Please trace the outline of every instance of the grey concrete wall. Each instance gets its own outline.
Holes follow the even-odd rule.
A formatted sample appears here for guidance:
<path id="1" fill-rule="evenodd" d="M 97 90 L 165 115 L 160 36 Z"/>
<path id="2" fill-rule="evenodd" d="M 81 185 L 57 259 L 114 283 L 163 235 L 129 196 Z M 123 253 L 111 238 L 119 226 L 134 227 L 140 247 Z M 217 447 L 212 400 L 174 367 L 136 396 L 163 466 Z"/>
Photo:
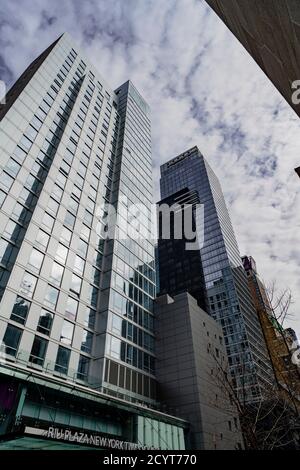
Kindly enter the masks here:
<path id="1" fill-rule="evenodd" d="M 230 403 L 229 396 L 221 386 L 221 382 L 217 375 L 217 362 L 211 351 L 215 352 L 217 347 L 220 361 L 223 357 L 225 371 L 227 364 L 222 329 L 208 314 L 198 307 L 196 300 L 187 293 L 183 293 L 172 298 L 168 296 L 162 296 L 156 301 L 157 359 L 157 375 L 161 399 L 174 408 L 175 413 L 186 419 L 190 422 L 190 445 L 192 449 L 234 449 L 243 444 L 239 428 L 239 423 L 236 411 Z"/>

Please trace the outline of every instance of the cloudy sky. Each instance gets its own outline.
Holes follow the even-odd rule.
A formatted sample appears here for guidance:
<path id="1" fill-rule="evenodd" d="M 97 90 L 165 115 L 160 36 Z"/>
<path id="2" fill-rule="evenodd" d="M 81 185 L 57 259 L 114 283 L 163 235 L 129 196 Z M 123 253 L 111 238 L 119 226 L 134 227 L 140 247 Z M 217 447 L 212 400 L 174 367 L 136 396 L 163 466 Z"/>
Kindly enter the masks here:
<path id="1" fill-rule="evenodd" d="M 11 84 L 37 55 L 64 31 L 68 31 L 105 78 L 115 87 L 130 78 L 151 106 L 153 131 L 153 155 L 155 167 L 156 199 L 159 199 L 158 186 L 159 164 L 197 144 L 220 178 L 242 254 L 250 254 L 256 259 L 261 277 L 267 283 L 276 280 L 279 289 L 291 288 L 294 297 L 289 324 L 300 334 L 300 248 L 299 238 L 300 218 L 300 182 L 292 169 L 300 164 L 300 121 L 248 54 L 203 0 L 42 0 L 0 0 L 1 13 L 0 26 L 0 78 Z"/>

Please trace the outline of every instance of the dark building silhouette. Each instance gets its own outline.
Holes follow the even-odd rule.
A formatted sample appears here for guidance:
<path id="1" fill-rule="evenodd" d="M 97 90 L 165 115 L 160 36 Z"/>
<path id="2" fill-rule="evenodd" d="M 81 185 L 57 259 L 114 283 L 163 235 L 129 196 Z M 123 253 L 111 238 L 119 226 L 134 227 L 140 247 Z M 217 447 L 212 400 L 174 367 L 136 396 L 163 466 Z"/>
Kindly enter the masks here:
<path id="1" fill-rule="evenodd" d="M 196 205 L 200 203 L 197 191 L 191 191 L 187 188 L 185 188 L 168 197 L 163 199 L 158 204 L 160 210 L 165 205 L 172 208 L 169 218 L 164 218 L 162 212 L 159 213 L 159 227 L 158 252 L 159 291 L 160 295 L 166 294 L 175 295 L 185 292 L 189 293 L 196 299 L 199 306 L 205 310 L 207 305 L 203 272 L 201 258 L 199 249 L 195 250 L 186 250 L 187 243 L 191 243 L 196 242 L 196 236 L 191 239 L 187 238 L 184 225 L 189 225 L 188 214 L 188 209 L 192 211 L 191 215 L 192 231 L 195 232 L 196 228 Z M 181 231 L 183 236 L 177 239 L 174 229 L 175 224 L 177 230 Z M 170 237 L 165 239 L 163 231 L 169 231 Z"/>

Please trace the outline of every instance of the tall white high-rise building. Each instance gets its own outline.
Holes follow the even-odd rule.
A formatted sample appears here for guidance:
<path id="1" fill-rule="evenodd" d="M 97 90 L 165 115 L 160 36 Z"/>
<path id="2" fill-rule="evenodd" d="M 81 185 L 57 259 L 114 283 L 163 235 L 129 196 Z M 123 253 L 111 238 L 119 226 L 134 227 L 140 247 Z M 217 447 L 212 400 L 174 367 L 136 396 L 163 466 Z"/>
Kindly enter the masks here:
<path id="1" fill-rule="evenodd" d="M 102 432 L 143 445 L 177 449 L 184 447 L 183 435 L 184 421 L 148 408 L 156 406 L 153 305 L 155 290 L 154 248 L 151 242 L 149 224 L 143 228 L 144 239 L 105 237 L 107 204 L 112 204 L 119 215 L 117 226 L 123 227 L 122 214 L 133 204 L 140 204 L 144 220 L 151 220 L 152 188 L 152 170 L 149 107 L 130 81 L 113 91 L 95 69 L 79 52 L 68 35 L 64 34 L 33 62 L 8 93 L 5 104 L 0 107 L 0 339 L 2 343 L 0 375 L 0 405 L 4 418 L 0 432 L 15 431 L 19 423 L 38 422 L 52 424 Z M 37 382 L 47 400 L 41 402 L 34 389 Z M 86 396 L 80 407 L 73 396 L 75 392 Z M 105 413 L 102 409 L 105 404 L 119 411 Z M 11 407 L 19 411 L 12 421 L 10 412 Z M 10 400 L 3 399 L 10 386 Z M 53 389 L 64 393 L 58 399 Z M 54 394 L 57 401 L 65 404 L 53 405 Z M 51 432 L 47 438 L 55 439 L 55 433 Z M 12 376 L 19 379 L 9 384 Z M 72 412 L 67 408 L 73 402 Z"/>

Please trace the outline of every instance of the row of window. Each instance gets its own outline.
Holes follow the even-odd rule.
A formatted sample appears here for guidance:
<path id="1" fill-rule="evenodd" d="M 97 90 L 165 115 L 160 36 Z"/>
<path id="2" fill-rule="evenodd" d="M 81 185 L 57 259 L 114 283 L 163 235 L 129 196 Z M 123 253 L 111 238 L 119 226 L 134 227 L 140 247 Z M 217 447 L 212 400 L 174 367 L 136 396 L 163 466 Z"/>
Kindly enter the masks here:
<path id="1" fill-rule="evenodd" d="M 29 312 L 31 306 L 31 302 L 19 296 L 17 296 L 12 310 L 11 319 L 23 325 L 25 325 Z M 54 317 L 54 314 L 42 308 L 40 315 L 37 327 L 37 331 L 45 335 L 49 336 L 51 331 L 52 326 Z M 68 345 L 71 345 L 73 339 L 74 329 L 75 325 L 68 320 L 64 320 L 61 334 L 60 341 Z M 92 345 L 93 333 L 87 330 L 83 330 L 83 338 L 81 346 L 81 350 L 87 353 L 91 353 Z M 69 312 L 66 311 L 66 316 L 69 317 Z"/>
<path id="2" fill-rule="evenodd" d="M 135 367 L 150 373 L 154 374 L 155 364 L 155 358 L 147 353 L 115 337 L 108 334 L 106 340 L 106 353 L 111 357 L 122 361 Z"/>
<path id="3" fill-rule="evenodd" d="M 5 353 L 13 357 L 17 356 L 19 346 L 23 330 L 10 324 L 8 324 L 3 340 Z M 37 335 L 35 335 L 29 358 L 29 362 L 37 365 L 41 367 L 48 366 L 45 364 L 45 360 L 48 344 L 48 340 Z M 60 374 L 67 375 L 68 373 L 71 350 L 63 346 L 58 346 L 58 349 L 55 363 L 54 370 Z M 80 355 L 77 374 L 77 378 L 81 380 L 87 380 L 90 361 L 88 357 Z M 65 336 L 69 334 L 65 327 L 64 332 Z"/>
<path id="4" fill-rule="evenodd" d="M 150 331 L 154 331 L 154 316 L 147 312 L 142 308 L 128 299 L 127 299 L 117 292 L 113 290 L 111 292 L 110 308 L 117 313 L 118 313 L 139 325 Z"/>
<path id="5" fill-rule="evenodd" d="M 123 337 L 124 338 L 151 352 L 154 352 L 154 337 L 144 331 L 131 323 L 114 314 L 111 314 L 109 328 L 111 332 Z"/>
<path id="6" fill-rule="evenodd" d="M 33 298 L 36 287 L 39 278 L 35 276 L 29 272 L 25 271 L 21 284 L 20 288 L 20 292 L 30 298 Z M 57 304 L 60 291 L 55 287 L 48 283 L 46 290 L 44 301 L 44 305 L 55 311 Z M 75 321 L 76 319 L 79 301 L 73 297 L 69 296 L 67 300 L 67 303 L 65 308 L 66 314 L 70 318 Z M 98 290 L 95 286 L 89 284 L 89 292 L 87 297 L 87 301 L 91 306 L 95 308 L 97 306 Z M 77 282 L 77 278 L 75 278 L 75 283 Z"/>

